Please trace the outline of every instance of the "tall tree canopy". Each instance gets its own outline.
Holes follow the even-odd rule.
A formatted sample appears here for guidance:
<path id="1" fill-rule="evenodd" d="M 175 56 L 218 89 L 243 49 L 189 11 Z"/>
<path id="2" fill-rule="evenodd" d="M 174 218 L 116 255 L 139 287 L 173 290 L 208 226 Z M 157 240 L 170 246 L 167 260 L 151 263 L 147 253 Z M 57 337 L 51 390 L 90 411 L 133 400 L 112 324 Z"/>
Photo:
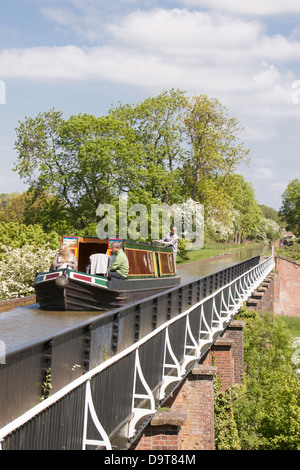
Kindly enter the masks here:
<path id="1" fill-rule="evenodd" d="M 155 203 L 160 202 L 171 204 L 179 201 L 178 185 L 182 184 L 179 177 L 180 170 L 183 164 L 186 150 L 183 144 L 184 136 L 184 116 L 188 101 L 183 92 L 175 90 L 164 92 L 155 97 L 151 97 L 136 105 L 120 105 L 110 111 L 112 115 L 125 122 L 135 129 L 136 135 L 144 150 L 143 168 L 144 172 L 139 184 L 131 193 L 134 198 L 139 197 L 141 202 L 151 201 Z"/>
<path id="2" fill-rule="evenodd" d="M 282 205 L 280 209 L 279 214 L 283 217 L 287 224 L 287 228 L 291 230 L 300 237 L 300 179 L 293 179 L 288 185 L 282 196 Z"/>
<path id="3" fill-rule="evenodd" d="M 210 99 L 205 95 L 187 97 L 182 91 L 173 89 L 169 92 L 164 92 L 156 97 L 147 99 L 143 102 L 135 106 L 121 105 L 110 112 L 114 115 L 133 126 L 145 152 L 144 168 L 146 170 L 142 184 L 147 193 L 169 204 L 190 198 L 201 203 L 205 203 L 205 196 L 206 180 L 222 176 L 218 181 L 218 186 L 229 175 L 235 172 L 239 164 L 249 160 L 249 150 L 244 148 L 243 144 L 239 142 L 239 135 L 242 130 L 237 119 L 227 117 L 227 110 L 215 99 Z"/>
<path id="4" fill-rule="evenodd" d="M 248 160 L 249 152 L 239 141 L 239 135 L 242 129 L 236 119 L 228 117 L 226 109 L 216 100 L 203 95 L 189 97 L 182 91 L 173 89 L 134 105 L 120 104 L 110 110 L 107 116 L 97 117 L 85 114 L 63 119 L 61 112 L 53 110 L 40 114 L 34 118 L 26 118 L 17 129 L 16 148 L 19 155 L 15 168 L 23 180 L 38 194 L 45 192 L 57 199 L 78 228 L 83 228 L 96 219 L 96 209 L 100 203 L 113 203 L 118 196 L 126 193 L 131 203 L 139 202 L 148 206 L 154 203 L 180 203 L 190 199 L 208 206 L 215 205 L 216 209 L 223 211 L 229 197 L 224 183 L 236 170 L 239 164 Z"/>
<path id="5" fill-rule="evenodd" d="M 81 227 L 85 227 L 91 220 L 95 220 L 96 209 L 100 203 L 110 202 L 118 194 L 136 185 L 139 178 L 139 159 L 141 151 L 133 129 L 113 116 L 97 117 L 86 115 L 73 116 L 64 122 L 61 112 L 52 111 L 40 114 L 35 118 L 28 118 L 18 127 L 16 146 L 19 154 L 16 169 L 21 177 L 33 188 L 38 191 L 46 191 L 58 196 L 63 201 L 65 206 Z"/>
<path id="6" fill-rule="evenodd" d="M 192 199 L 196 200 L 198 196 L 201 200 L 202 194 L 203 184 L 206 178 L 221 176 L 219 183 L 229 175 L 235 172 L 239 164 L 243 161 L 247 162 L 249 158 L 249 150 L 245 149 L 242 143 L 239 142 L 239 135 L 242 129 L 238 121 L 234 118 L 229 118 L 225 108 L 215 99 L 210 99 L 205 95 L 200 95 L 190 99 L 186 111 L 185 120 L 186 138 L 188 146 L 187 158 L 183 167 L 183 172 L 184 178 L 190 189 Z"/>

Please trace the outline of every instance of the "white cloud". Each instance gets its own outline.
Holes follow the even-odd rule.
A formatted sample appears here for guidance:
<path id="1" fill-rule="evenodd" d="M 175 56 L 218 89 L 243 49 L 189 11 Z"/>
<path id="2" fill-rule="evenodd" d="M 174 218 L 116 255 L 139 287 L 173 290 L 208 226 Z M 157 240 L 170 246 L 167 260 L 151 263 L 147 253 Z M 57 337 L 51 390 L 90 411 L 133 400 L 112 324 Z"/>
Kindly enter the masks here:
<path id="1" fill-rule="evenodd" d="M 2 51 L 0 56 L 1 60 L 1 75 L 9 76 L 12 68 L 17 75 L 17 59 L 21 60 L 20 69 L 20 76 L 24 71 L 24 57 L 27 61 L 28 75 L 32 62 L 40 69 L 44 64 L 44 60 L 50 58 L 49 70 L 51 65 L 56 66 L 51 58 L 68 57 L 78 59 L 78 57 L 94 60 L 95 54 L 100 60 L 109 49 L 118 59 L 139 56 L 146 63 L 153 60 L 158 63 L 162 62 L 168 66 L 193 70 L 197 68 L 212 69 L 212 75 L 217 68 L 227 71 L 226 67 L 232 69 L 232 75 L 247 66 L 257 78 L 269 65 L 276 69 L 275 63 L 279 64 L 289 61 L 298 60 L 300 52 L 300 41 L 291 41 L 279 35 L 272 37 L 265 35 L 259 23 L 189 11 L 176 9 L 170 11 L 159 9 L 146 12 L 139 11 L 129 15 L 117 24 L 108 24 L 101 27 L 111 34 L 106 44 L 88 48 L 81 48 L 73 46 L 11 50 Z M 70 79 L 73 72 L 73 66 L 68 59 L 64 65 L 58 59 L 58 64 L 64 68 L 63 77 L 69 73 Z M 50 76 L 59 76 L 60 67 Z M 88 67 L 88 73 L 80 72 L 80 76 L 88 75 L 92 68 Z M 137 70 L 131 70 L 133 77 Z M 78 69 L 82 62 L 78 61 Z M 5 59 L 5 68 L 2 64 Z M 32 70 L 33 76 L 36 70 Z M 60 21 L 70 21 L 66 19 Z"/>
<path id="2" fill-rule="evenodd" d="M 60 47 L 39 47 L 27 49 L 10 49 L 0 51 L 0 73 L 2 79 L 11 78 L 43 80 L 105 80 L 117 83 L 149 87 L 161 90 L 177 87 L 192 93 L 204 93 L 219 98 L 232 112 L 239 111 L 239 116 L 249 120 L 249 135 L 257 136 L 261 133 L 261 137 L 273 135 L 275 129 L 268 126 L 267 117 L 273 127 L 274 119 L 295 115 L 298 110 L 292 103 L 292 93 L 291 84 L 297 78 L 293 72 L 293 65 L 300 57 L 300 41 L 289 39 L 281 35 L 270 36 L 265 33 L 263 26 L 260 22 L 216 14 L 176 9 L 166 10 L 160 8 L 146 11 L 136 11 L 115 22 L 107 23 L 101 27 L 108 39 L 103 43 L 96 46 L 82 47 L 72 45 Z M 51 11 L 52 18 L 61 24 L 77 24 L 70 11 L 60 10 Z M 89 35 L 97 35 L 97 29 L 88 14 L 82 21 L 81 28 L 87 22 Z M 264 119 L 264 131 L 261 131 L 261 123 Z"/>
<path id="3" fill-rule="evenodd" d="M 26 49 L 18 49 L 2 50 L 0 53 L 0 63 L 1 77 L 6 78 L 30 79 L 37 80 L 68 79 L 82 79 L 84 76 L 81 71 L 81 67 L 85 65 L 87 57 L 85 53 L 81 48 L 73 46 L 67 46 L 65 47 L 38 47 Z"/>
<path id="4" fill-rule="evenodd" d="M 201 12 L 193 12 L 186 10 L 175 9 L 171 10 L 156 9 L 149 11 L 138 11 L 129 15 L 117 24 L 107 25 L 114 39 L 131 46 L 150 49 L 177 55 L 181 53 L 206 57 L 213 49 L 224 50 L 238 47 L 240 48 L 252 44 L 259 33 L 259 25 L 255 22 L 247 22 L 221 16 L 216 16 Z"/>
<path id="5" fill-rule="evenodd" d="M 51 7 L 47 6 L 42 8 L 41 12 L 47 20 L 54 23 L 58 31 L 68 35 L 71 31 L 75 32 L 77 37 L 82 40 L 88 39 L 88 41 L 92 43 L 103 37 L 103 16 L 101 10 L 88 2 L 80 3 L 82 2 L 75 2 L 76 10 L 73 6 L 71 1 L 71 5 L 68 4 L 56 7 Z"/>
<path id="6" fill-rule="evenodd" d="M 212 9 L 215 9 L 232 13 L 259 16 L 268 16 L 281 15 L 300 14 L 300 3 L 295 0 L 253 0 L 249 1 L 245 0 L 178 0 L 178 3 L 184 6 L 193 7 Z"/>

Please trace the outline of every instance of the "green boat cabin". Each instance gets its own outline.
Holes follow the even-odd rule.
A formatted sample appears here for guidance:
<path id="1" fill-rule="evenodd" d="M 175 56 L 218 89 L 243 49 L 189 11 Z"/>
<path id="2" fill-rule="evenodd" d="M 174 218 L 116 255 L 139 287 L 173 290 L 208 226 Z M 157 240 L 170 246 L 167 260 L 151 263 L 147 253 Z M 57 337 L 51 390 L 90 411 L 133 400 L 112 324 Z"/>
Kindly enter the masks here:
<path id="1" fill-rule="evenodd" d="M 107 255 L 102 259 L 106 260 L 111 254 L 110 246 L 113 241 L 117 241 L 121 243 L 122 248 L 128 258 L 129 264 L 129 270 L 128 279 L 143 278 L 151 278 L 172 277 L 176 275 L 176 267 L 172 248 L 129 240 L 119 239 L 100 239 L 96 237 L 86 236 L 63 236 L 63 243 L 68 245 L 73 252 L 77 260 L 79 272 L 90 272 L 91 261 L 90 256 L 98 254 Z"/>

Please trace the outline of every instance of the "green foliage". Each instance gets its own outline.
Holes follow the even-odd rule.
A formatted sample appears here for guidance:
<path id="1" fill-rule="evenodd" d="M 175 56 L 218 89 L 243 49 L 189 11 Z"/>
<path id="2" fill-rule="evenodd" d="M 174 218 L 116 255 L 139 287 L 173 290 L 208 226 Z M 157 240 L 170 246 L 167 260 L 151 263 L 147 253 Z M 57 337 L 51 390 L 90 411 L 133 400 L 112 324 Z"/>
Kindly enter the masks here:
<path id="1" fill-rule="evenodd" d="M 176 202 L 181 202 L 179 187 L 181 183 L 179 179 L 180 170 L 183 164 L 186 151 L 184 144 L 184 115 L 188 100 L 182 91 L 172 89 L 168 92 L 163 92 L 155 97 L 149 97 L 142 102 L 132 106 L 128 105 L 120 105 L 110 111 L 113 116 L 125 122 L 135 130 L 137 140 L 140 144 L 143 151 L 140 170 L 140 179 L 138 185 L 129 192 L 134 197 L 137 189 L 140 198 L 139 202 L 145 204 L 145 199 L 152 199 L 154 203 L 162 202 L 169 204 Z"/>
<path id="2" fill-rule="evenodd" d="M 47 246 L 51 249 L 57 249 L 60 245 L 61 241 L 61 237 L 54 231 L 47 233 L 44 232 L 40 225 L 29 225 L 21 224 L 14 222 L 8 223 L 0 222 L 0 245 L 4 245 L 11 248 L 20 248 L 26 245 L 30 245 L 33 250 L 39 247 Z"/>
<path id="3" fill-rule="evenodd" d="M 45 379 L 42 384 L 42 395 L 40 401 L 42 401 L 49 397 L 51 390 L 53 387 L 51 383 L 52 378 L 51 373 L 51 368 L 48 368 L 45 375 Z"/>
<path id="4" fill-rule="evenodd" d="M 300 382 L 292 362 L 292 347 L 289 335 L 280 317 L 275 317 L 270 313 L 266 313 L 261 316 L 255 315 L 247 315 L 242 317 L 246 320 L 246 327 L 244 331 L 244 348 L 245 370 L 244 385 L 237 390 L 232 400 L 232 411 L 238 431 L 239 441 L 242 450 L 300 450 Z"/>
<path id="5" fill-rule="evenodd" d="M 278 212 L 274 208 L 264 205 L 259 205 L 264 217 L 267 219 L 272 220 L 279 225 L 281 224 L 281 221 Z"/>
<path id="6" fill-rule="evenodd" d="M 189 259 L 188 252 L 186 248 L 186 244 L 185 240 L 181 239 L 179 239 L 178 242 L 178 256 L 179 256 L 181 261 L 186 261 Z"/>
<path id="7" fill-rule="evenodd" d="M 217 99 L 210 99 L 205 95 L 198 95 L 190 98 L 187 105 L 184 123 L 185 123 L 186 139 L 189 146 L 188 148 L 186 161 L 183 167 L 183 176 L 186 182 L 186 189 L 190 188 L 191 193 L 188 196 L 197 201 L 197 196 L 201 200 L 202 185 L 207 177 L 225 179 L 228 175 L 233 174 L 241 162 L 247 162 L 249 157 L 249 150 L 245 149 L 242 143 L 239 142 L 239 136 L 242 130 L 237 119 L 228 117 L 226 108 L 219 103 Z"/>
<path id="8" fill-rule="evenodd" d="M 292 231 L 298 236 L 300 236 L 300 179 L 293 179 L 288 185 L 282 196 L 282 205 L 280 209 L 279 214 L 285 221 L 287 225 L 287 229 Z"/>
<path id="9" fill-rule="evenodd" d="M 134 130 L 128 127 L 126 123 L 112 116 L 97 117 L 86 115 L 71 116 L 68 120 L 64 121 L 60 112 L 51 110 L 46 113 L 41 113 L 35 118 L 27 118 L 16 130 L 17 134 L 16 147 L 18 154 L 18 158 L 15 169 L 23 180 L 33 189 L 38 192 L 45 192 L 57 196 L 67 211 L 75 227 L 82 228 L 95 220 L 97 207 L 101 203 L 110 202 L 112 198 L 123 191 L 128 191 L 130 187 L 134 187 L 139 181 L 139 171 L 140 145 L 136 138 Z"/>
<path id="10" fill-rule="evenodd" d="M 19 194 L 12 198 L 7 206 L 0 214 L 0 222 L 17 222 L 28 226 L 31 225 L 40 225 L 45 232 L 56 232 L 62 235 L 72 230 L 72 225 L 68 214 L 62 202 L 57 196 L 53 196 L 37 191 L 26 191 L 25 193 Z"/>
<path id="11" fill-rule="evenodd" d="M 291 246 L 284 246 L 281 248 L 276 248 L 276 254 L 285 258 L 287 258 L 295 261 L 300 262 L 300 243 L 296 242 Z"/>
<path id="12" fill-rule="evenodd" d="M 271 241 L 275 241 L 279 239 L 281 235 L 281 229 L 279 224 L 273 220 L 272 219 L 268 219 L 263 217 L 260 224 L 257 229 L 257 238 L 264 240 L 266 242 Z"/>
<path id="13" fill-rule="evenodd" d="M 56 231 L 61 232 L 70 222 L 74 230 L 85 229 L 89 224 L 97 222 L 96 211 L 99 204 L 112 203 L 121 195 L 127 193 L 130 204 L 137 202 L 146 206 L 149 212 L 150 205 L 166 203 L 170 205 L 184 202 L 190 198 L 205 205 L 209 214 L 214 211 L 213 218 L 219 226 L 214 230 L 219 233 L 215 240 L 227 240 L 231 233 L 233 198 L 228 192 L 225 183 L 242 161 L 247 161 L 249 152 L 239 141 L 240 125 L 236 119 L 228 117 L 226 109 L 216 100 L 203 95 L 188 97 L 183 91 L 173 89 L 134 105 L 120 105 L 111 110 L 108 116 L 96 117 L 84 114 L 64 120 L 61 113 L 54 110 L 40 114 L 35 118 L 28 118 L 16 128 L 17 135 L 16 146 L 18 157 L 15 169 L 36 194 L 45 194 L 51 198 L 44 207 L 37 210 L 40 215 L 38 219 L 34 218 L 46 230 L 50 230 L 51 222 Z M 37 214 L 30 210 L 31 218 Z M 243 209 L 249 206 L 247 200 Z"/>
<path id="14" fill-rule="evenodd" d="M 227 191 L 231 196 L 232 205 L 233 211 L 235 215 L 233 221 L 233 227 L 236 240 L 239 242 L 244 238 L 250 237 L 254 239 L 257 229 L 261 223 L 262 213 L 255 198 L 253 187 L 240 175 L 231 175 L 225 184 Z"/>
<path id="15" fill-rule="evenodd" d="M 214 418 L 215 432 L 215 444 L 216 450 L 241 450 L 241 446 L 236 423 L 234 416 L 232 403 L 234 398 L 233 397 L 236 392 L 236 388 L 228 389 L 224 392 L 220 392 L 220 388 L 221 382 L 217 375 L 214 379 L 214 412 L 215 420 Z"/>
<path id="16" fill-rule="evenodd" d="M 145 205 L 149 214 L 151 204 L 180 204 L 190 199 L 204 205 L 205 214 L 205 237 L 211 242 L 225 242 L 233 239 L 238 243 L 248 238 L 258 238 L 265 241 L 273 240 L 277 235 L 274 210 L 263 206 L 265 217 L 258 205 L 251 185 L 235 173 L 240 163 L 249 161 L 249 151 L 240 140 L 241 127 L 237 119 L 230 117 L 225 107 L 219 102 L 204 95 L 188 96 L 182 91 L 173 89 L 148 98 L 137 104 L 120 104 L 110 110 L 108 115 L 99 117 L 83 114 L 64 120 L 61 112 L 52 109 L 48 112 L 38 114 L 35 118 L 27 117 L 16 130 L 17 137 L 15 145 L 18 155 L 15 167 L 23 181 L 30 185 L 30 196 L 14 198 L 2 214 L 2 221 L 20 221 L 26 225 L 39 223 L 46 232 L 54 230 L 60 234 L 84 230 L 99 219 L 96 212 L 99 204 L 115 204 L 118 218 L 118 207 L 115 203 L 119 196 L 127 197 L 129 205 L 136 203 Z M 4 198 L 3 209 L 9 200 Z"/>
<path id="17" fill-rule="evenodd" d="M 0 196 L 0 214 L 3 210 L 7 209 L 6 208 L 15 197 L 19 195 L 19 193 L 18 192 L 14 192 L 12 193 L 1 193 Z"/>

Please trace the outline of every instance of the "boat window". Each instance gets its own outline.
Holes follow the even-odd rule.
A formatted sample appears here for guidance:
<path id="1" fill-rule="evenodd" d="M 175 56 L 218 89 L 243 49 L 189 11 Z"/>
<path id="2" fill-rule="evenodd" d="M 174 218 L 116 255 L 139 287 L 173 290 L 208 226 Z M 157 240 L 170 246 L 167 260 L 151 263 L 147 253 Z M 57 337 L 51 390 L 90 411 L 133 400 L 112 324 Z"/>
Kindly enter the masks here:
<path id="1" fill-rule="evenodd" d="M 139 250 L 127 248 L 126 247 L 125 252 L 129 262 L 129 276 L 140 275 L 150 276 L 154 276 L 154 270 L 153 253 L 149 251 L 145 250 Z"/>
<path id="2" fill-rule="evenodd" d="M 160 252 L 159 255 L 160 264 L 161 270 L 161 275 L 167 275 L 174 274 L 175 271 L 174 267 L 173 258 L 173 254 L 164 252 L 165 253 Z"/>
<path id="3" fill-rule="evenodd" d="M 173 254 L 169 253 L 168 256 L 168 260 L 169 268 L 170 272 L 174 272 L 173 256 Z"/>
<path id="4" fill-rule="evenodd" d="M 154 272 L 153 254 L 152 252 L 147 252 L 148 260 L 148 262 L 149 268 L 151 272 Z"/>

